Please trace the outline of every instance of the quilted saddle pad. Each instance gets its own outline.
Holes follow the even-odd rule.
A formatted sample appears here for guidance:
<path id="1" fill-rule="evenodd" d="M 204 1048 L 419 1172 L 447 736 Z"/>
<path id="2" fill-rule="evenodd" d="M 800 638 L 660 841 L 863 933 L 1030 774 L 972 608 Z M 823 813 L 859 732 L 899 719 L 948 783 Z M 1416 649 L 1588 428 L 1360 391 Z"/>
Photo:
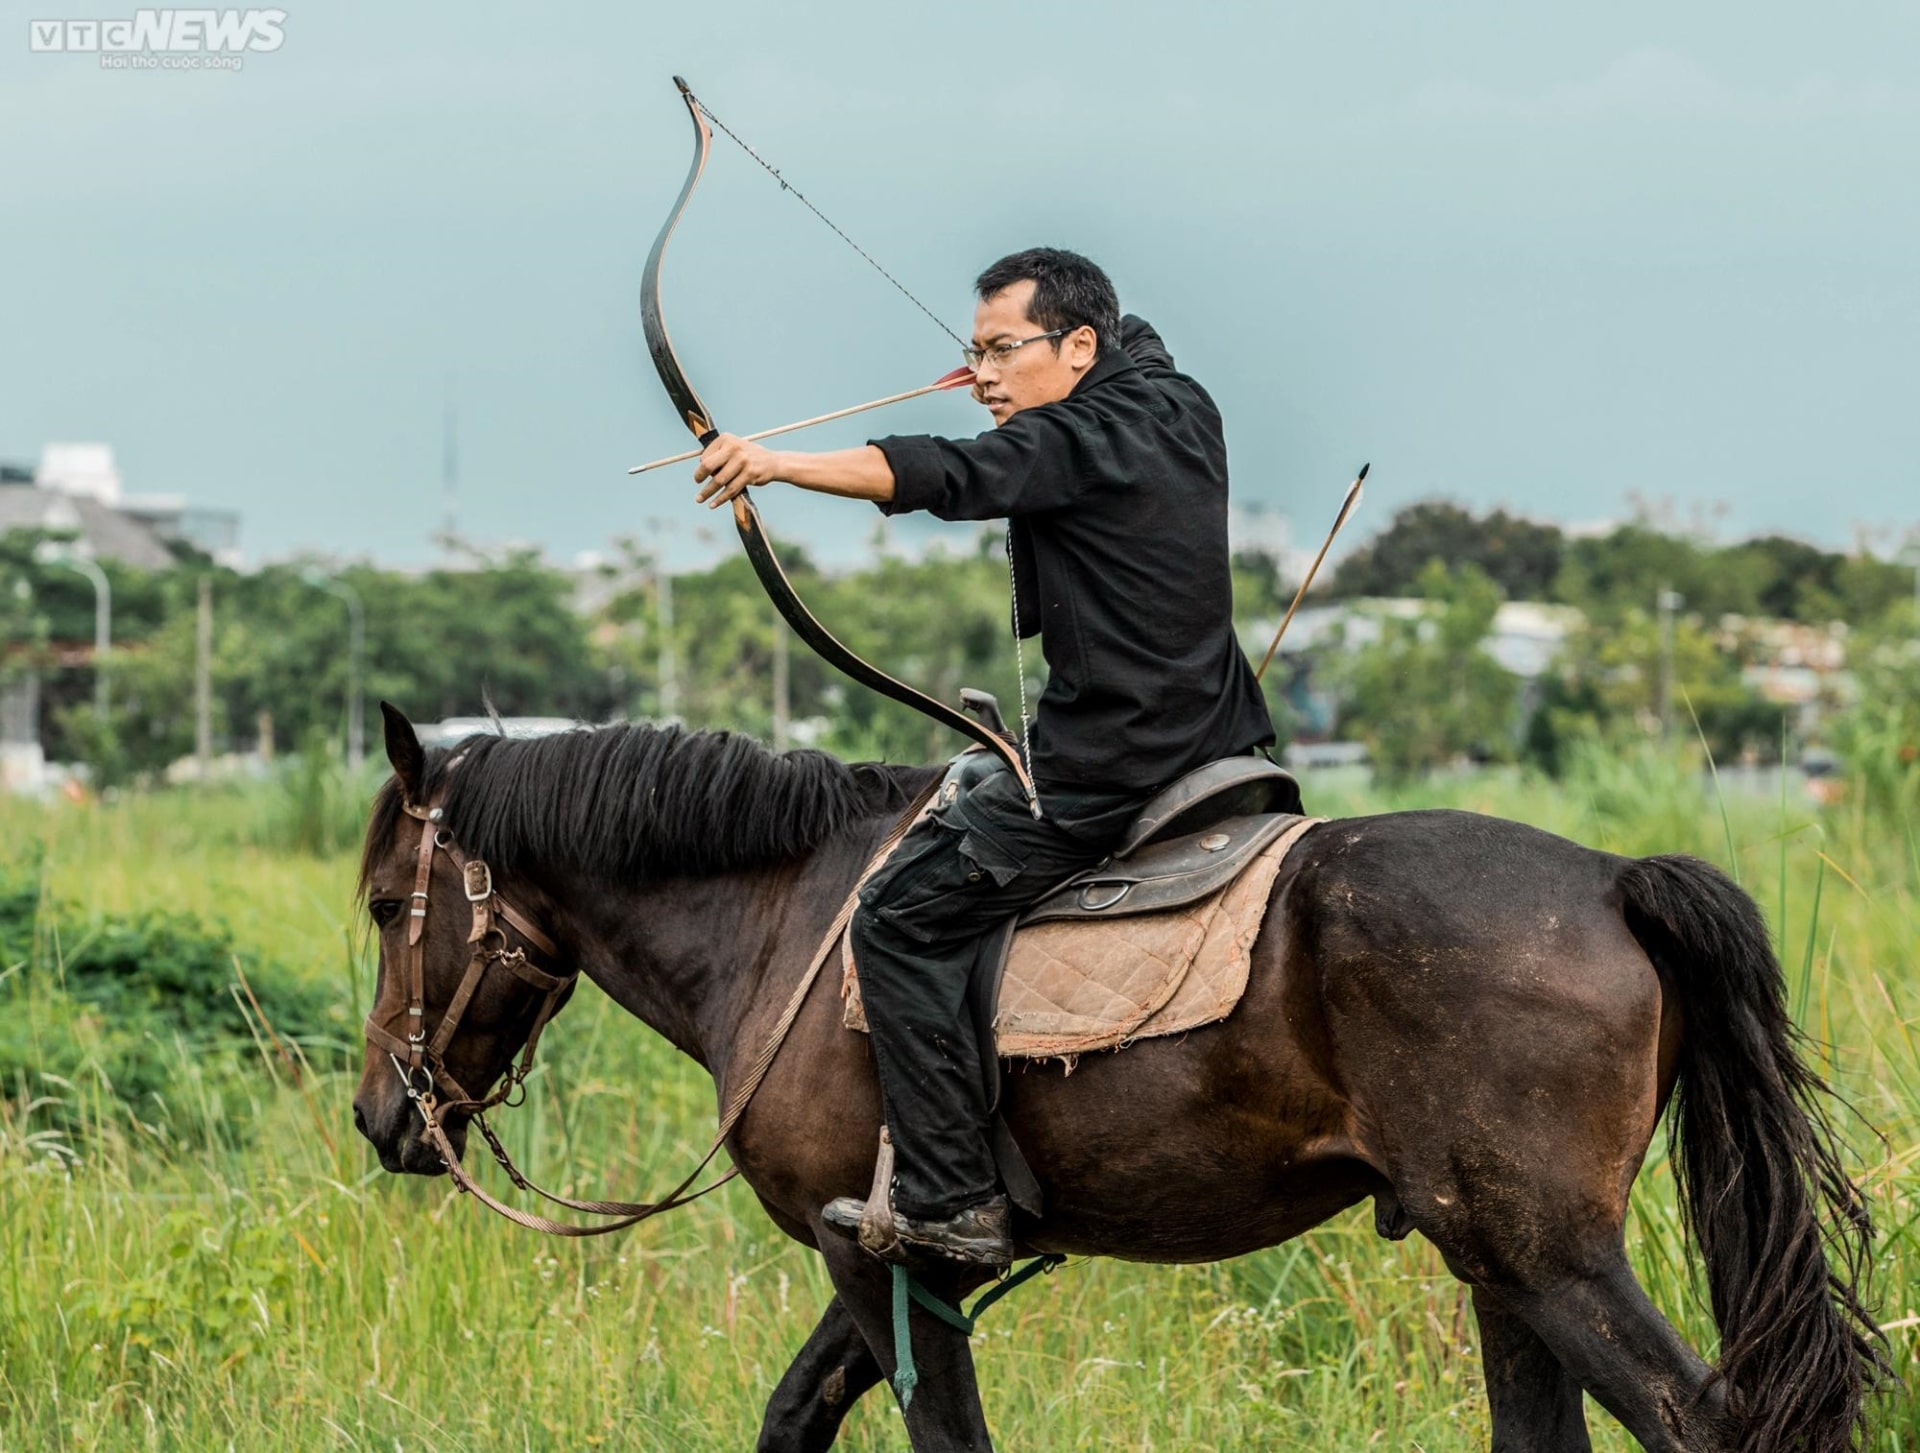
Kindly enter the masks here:
<path id="1" fill-rule="evenodd" d="M 1302 818 L 1256 856 L 1234 880 L 1209 897 L 1177 909 L 1108 919 L 1053 921 L 1022 927 L 1013 936 L 1002 979 L 995 1024 L 998 1052 L 1005 1058 L 1069 1057 L 1086 1051 L 1121 1047 L 1137 1039 L 1175 1034 L 1226 1018 L 1246 989 L 1252 946 L 1262 927 L 1273 883 L 1290 848 L 1321 819 Z M 849 933 L 841 941 L 845 1024 L 864 1033 L 867 1027 Z"/>

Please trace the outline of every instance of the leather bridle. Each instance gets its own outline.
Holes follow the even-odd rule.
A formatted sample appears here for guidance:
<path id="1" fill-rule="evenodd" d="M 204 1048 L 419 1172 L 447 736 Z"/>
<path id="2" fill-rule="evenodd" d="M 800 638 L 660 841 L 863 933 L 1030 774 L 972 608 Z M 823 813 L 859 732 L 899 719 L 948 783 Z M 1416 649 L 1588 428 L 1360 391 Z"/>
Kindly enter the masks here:
<path id="1" fill-rule="evenodd" d="M 407 998 L 396 1024 L 380 1022 L 377 1002 L 362 1028 L 370 1044 L 386 1052 L 421 1117 L 424 1137 L 440 1157 L 456 1187 L 517 1224 L 553 1235 L 580 1237 L 614 1232 L 709 1193 L 738 1173 L 733 1168 L 696 1192 L 688 1189 L 720 1148 L 724 1132 L 689 1176 L 660 1202 L 646 1203 L 572 1199 L 542 1189 L 519 1170 L 486 1119 L 487 1109 L 520 1104 L 540 1036 L 580 977 L 578 968 L 556 969 L 560 951 L 554 940 L 496 890 L 488 863 L 465 855 L 443 824 L 444 808 L 402 801 L 402 811 L 422 824 L 409 903 L 404 973 Z M 497 963 L 544 995 L 518 1060 L 505 1071 L 498 1087 L 476 1100 L 447 1070 L 444 1057 L 488 969 Z M 443 851 L 459 872 L 472 919 L 468 934 L 469 960 L 458 987 L 430 1037 L 426 1031 L 425 986 L 426 931 L 435 858 Z M 467 1114 L 514 1185 L 571 1210 L 619 1219 L 584 1227 L 529 1213 L 499 1201 L 471 1178 L 444 1127 L 441 1116 L 450 1110 Z M 508 929 L 525 943 L 510 943 Z M 551 966 L 535 964 L 528 950 Z"/>
<path id="2" fill-rule="evenodd" d="M 455 1187 L 517 1224 L 550 1234 L 575 1238 L 606 1234 L 700 1198 L 738 1175 L 735 1166 L 697 1190 L 689 1189 L 723 1147 L 767 1073 L 808 994 L 856 909 L 857 894 L 848 894 L 760 1051 L 749 1062 L 725 1103 L 714 1138 L 695 1169 L 661 1200 L 649 1203 L 573 1199 L 546 1191 L 518 1170 L 484 1115 L 494 1105 L 515 1106 L 514 1090 L 523 1090 L 540 1034 L 577 982 L 579 969 L 551 972 L 530 962 L 527 946 L 553 965 L 561 953 L 553 940 L 497 892 L 488 863 L 464 854 L 443 825 L 442 806 L 420 807 L 403 800 L 402 811 L 422 824 L 406 937 L 406 1000 L 398 1029 L 378 1021 L 378 1002 L 362 1027 L 370 1044 L 386 1051 L 421 1118 L 424 1137 L 440 1156 Z M 501 1085 L 483 1099 L 473 1099 L 445 1069 L 444 1055 L 489 966 L 497 962 L 544 995 L 519 1061 L 505 1072 Z M 452 1000 L 430 1037 L 425 1030 L 425 938 L 433 865 L 440 851 L 458 868 L 473 917 L 468 936 L 469 962 Z M 507 1205 L 487 1192 L 468 1174 L 440 1119 L 444 1110 L 466 1112 L 515 1186 L 573 1211 L 615 1218 L 597 1226 L 560 1222 Z M 867 871 L 886 859 L 931 799 L 941 780 L 936 777 L 909 805 L 879 845 Z M 527 948 L 508 944 L 507 928 L 526 941 Z M 456 1098 L 441 1101 L 441 1086 Z"/>
<path id="3" fill-rule="evenodd" d="M 397 1031 L 378 1021 L 379 1004 L 368 1016 L 363 1029 L 368 1041 L 387 1052 L 411 1095 L 435 1096 L 438 1106 L 477 1115 L 497 1105 L 515 1105 L 514 1092 L 523 1092 L 541 1033 L 577 983 L 578 969 L 552 973 L 531 960 L 528 948 L 552 965 L 560 952 L 551 938 L 495 890 L 488 863 L 465 855 L 442 825 L 443 809 L 403 802 L 402 811 L 422 824 L 406 934 L 405 976 L 407 1000 Z M 498 1087 L 483 1099 L 474 1099 L 445 1068 L 444 1057 L 489 967 L 497 963 L 544 996 L 518 1062 L 507 1069 Z M 425 1027 L 425 936 L 435 856 L 443 851 L 459 872 L 471 914 L 468 964 L 454 995 L 429 1039 Z M 527 946 L 509 945 L 507 928 L 524 940 Z M 415 1086 L 419 1075 L 425 1074 L 424 1087 Z"/>

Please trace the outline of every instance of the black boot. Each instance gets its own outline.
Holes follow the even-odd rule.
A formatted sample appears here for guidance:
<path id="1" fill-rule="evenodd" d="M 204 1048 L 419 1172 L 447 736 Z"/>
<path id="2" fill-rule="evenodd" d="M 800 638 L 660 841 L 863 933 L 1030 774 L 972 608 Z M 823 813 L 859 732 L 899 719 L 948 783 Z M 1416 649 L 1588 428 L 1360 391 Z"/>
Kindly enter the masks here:
<path id="1" fill-rule="evenodd" d="M 999 1195 L 941 1220 L 922 1220 L 894 1211 L 891 1218 L 894 1238 L 891 1244 L 875 1245 L 862 1236 L 862 1244 L 885 1260 L 905 1263 L 917 1260 L 939 1259 L 977 1265 L 1005 1266 L 1013 1262 L 1015 1251 L 1010 1232 L 1011 1206 L 1007 1196 Z M 836 1229 L 859 1237 L 867 1203 L 851 1197 L 841 1197 L 829 1203 L 822 1212 L 824 1222 Z"/>

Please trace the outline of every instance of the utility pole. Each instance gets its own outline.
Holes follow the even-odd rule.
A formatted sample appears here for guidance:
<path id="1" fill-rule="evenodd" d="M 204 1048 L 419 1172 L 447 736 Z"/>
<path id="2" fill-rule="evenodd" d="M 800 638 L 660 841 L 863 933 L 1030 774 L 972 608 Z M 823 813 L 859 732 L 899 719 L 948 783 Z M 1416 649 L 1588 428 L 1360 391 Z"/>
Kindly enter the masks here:
<path id="1" fill-rule="evenodd" d="M 198 583 L 196 634 L 195 695 L 195 733 L 198 779 L 203 785 L 209 781 L 211 769 L 211 705 L 212 593 L 210 577 L 202 576 Z"/>
<path id="2" fill-rule="evenodd" d="M 1660 628 L 1660 663 L 1658 687 L 1658 712 L 1662 737 L 1670 735 L 1671 727 L 1673 684 L 1673 664 L 1675 640 L 1675 612 L 1684 605 L 1684 597 L 1663 585 L 1659 590 L 1657 600 Z"/>
<path id="3" fill-rule="evenodd" d="M 303 571 L 302 577 L 307 583 L 334 596 L 345 604 L 348 613 L 349 639 L 346 765 L 349 774 L 357 774 L 365 761 L 364 700 L 365 615 L 363 600 L 357 591 L 343 580 L 328 576 L 318 570 Z"/>
<path id="4" fill-rule="evenodd" d="M 674 623 L 673 612 L 672 578 L 663 557 L 656 572 L 657 612 L 660 636 L 658 666 L 659 688 L 659 715 L 664 722 L 678 718 L 678 698 L 672 635 Z"/>
<path id="5" fill-rule="evenodd" d="M 656 544 L 654 564 L 657 621 L 659 634 L 658 653 L 658 717 L 663 722 L 677 719 L 679 714 L 676 667 L 673 638 L 674 619 L 672 577 L 668 559 L 672 522 L 655 517 L 648 522 Z"/>
<path id="6" fill-rule="evenodd" d="M 775 751 L 786 751 L 788 744 L 790 717 L 789 644 L 790 632 L 785 620 L 776 611 L 772 652 L 773 668 L 772 744 Z"/>
<path id="7" fill-rule="evenodd" d="M 347 605 L 349 617 L 349 694 L 347 732 L 347 768 L 350 775 L 357 775 L 364 765 L 365 753 L 364 689 L 365 615 L 363 603 L 357 591 L 343 581 L 333 580 L 328 589 Z"/>
<path id="8" fill-rule="evenodd" d="M 458 476 L 457 419 L 453 375 L 450 371 L 447 377 L 443 424 L 442 483 L 443 539 L 449 554 L 453 551 L 457 533 Z"/>

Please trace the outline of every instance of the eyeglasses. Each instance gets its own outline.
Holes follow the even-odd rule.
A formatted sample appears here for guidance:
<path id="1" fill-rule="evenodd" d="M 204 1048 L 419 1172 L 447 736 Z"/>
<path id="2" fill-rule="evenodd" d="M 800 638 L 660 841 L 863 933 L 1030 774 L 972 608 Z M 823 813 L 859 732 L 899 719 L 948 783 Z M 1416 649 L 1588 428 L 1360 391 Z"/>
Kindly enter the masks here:
<path id="1" fill-rule="evenodd" d="M 963 347 L 961 351 L 968 366 L 977 369 L 982 363 L 990 361 L 997 365 L 1004 364 L 1019 349 L 1035 342 L 1059 338 L 1074 330 L 1070 328 L 1060 328 L 1024 339 L 1000 342 L 984 347 Z"/>

